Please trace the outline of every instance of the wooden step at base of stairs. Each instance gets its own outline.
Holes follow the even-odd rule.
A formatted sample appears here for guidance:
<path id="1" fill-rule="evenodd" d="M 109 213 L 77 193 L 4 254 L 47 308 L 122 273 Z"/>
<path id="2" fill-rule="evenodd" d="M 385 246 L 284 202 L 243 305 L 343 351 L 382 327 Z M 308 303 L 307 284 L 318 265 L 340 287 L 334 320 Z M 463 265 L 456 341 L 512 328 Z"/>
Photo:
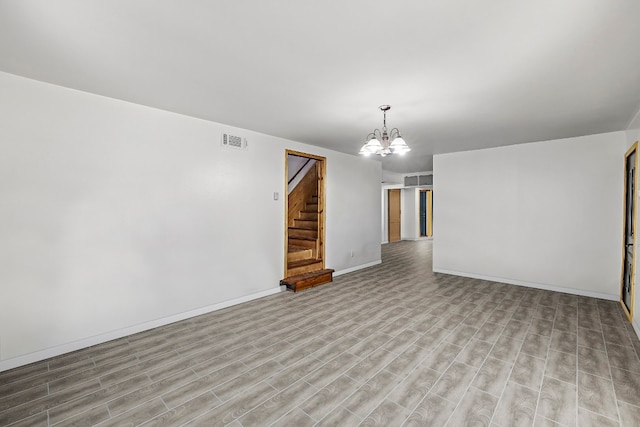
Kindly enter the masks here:
<path id="1" fill-rule="evenodd" d="M 287 259 L 289 263 L 295 261 L 310 259 L 314 257 L 314 249 L 309 247 L 290 245 L 288 245 Z"/>
<path id="2" fill-rule="evenodd" d="M 324 269 L 288 277 L 280 281 L 280 285 L 285 285 L 287 289 L 296 292 L 313 287 L 332 282 L 332 275 L 334 271 L 333 269 Z"/>

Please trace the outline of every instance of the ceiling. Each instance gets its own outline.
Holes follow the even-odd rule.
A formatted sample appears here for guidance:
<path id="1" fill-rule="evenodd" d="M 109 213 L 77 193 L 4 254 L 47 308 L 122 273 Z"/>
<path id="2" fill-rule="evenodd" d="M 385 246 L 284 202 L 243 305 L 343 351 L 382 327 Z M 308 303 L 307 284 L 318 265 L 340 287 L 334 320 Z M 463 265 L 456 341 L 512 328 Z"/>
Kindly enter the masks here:
<path id="1" fill-rule="evenodd" d="M 365 0 L 333 1 L 289 0 L 53 0 L 0 0 L 0 71 L 345 152 L 356 155 L 369 132 L 382 125 L 381 103 L 393 105 L 387 119 L 389 127 L 398 127 L 412 150 L 408 155 L 384 158 L 383 169 L 396 172 L 431 171 L 433 154 L 584 135 L 626 129 L 640 105 L 640 0 L 543 0 L 523 2 L 508 0 L 395 1 Z"/>

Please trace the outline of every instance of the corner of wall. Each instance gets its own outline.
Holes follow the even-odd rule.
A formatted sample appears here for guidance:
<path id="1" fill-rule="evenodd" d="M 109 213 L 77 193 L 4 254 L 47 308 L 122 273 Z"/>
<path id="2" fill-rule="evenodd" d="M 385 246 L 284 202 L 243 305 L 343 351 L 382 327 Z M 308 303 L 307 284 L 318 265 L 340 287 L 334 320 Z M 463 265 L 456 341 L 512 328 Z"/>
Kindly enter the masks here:
<path id="1" fill-rule="evenodd" d="M 629 123 L 626 129 L 627 130 L 640 130 L 640 107 Z"/>
<path id="2" fill-rule="evenodd" d="M 374 261 L 353 267 L 351 267 L 337 271 L 334 272 L 333 275 L 335 277 L 349 273 L 357 271 L 378 265 L 382 263 L 382 259 Z"/>

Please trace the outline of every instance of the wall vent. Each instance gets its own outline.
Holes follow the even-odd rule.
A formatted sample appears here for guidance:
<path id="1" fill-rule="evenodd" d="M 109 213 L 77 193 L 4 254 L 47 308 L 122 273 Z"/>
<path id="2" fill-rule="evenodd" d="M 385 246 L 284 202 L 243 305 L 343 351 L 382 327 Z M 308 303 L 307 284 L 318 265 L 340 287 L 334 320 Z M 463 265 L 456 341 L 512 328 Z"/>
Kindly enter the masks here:
<path id="1" fill-rule="evenodd" d="M 404 176 L 404 186 L 414 186 L 433 185 L 433 175 L 417 175 L 413 176 Z"/>
<path id="2" fill-rule="evenodd" d="M 221 146 L 238 149 L 247 149 L 248 145 L 246 138 L 224 132 L 221 135 Z"/>

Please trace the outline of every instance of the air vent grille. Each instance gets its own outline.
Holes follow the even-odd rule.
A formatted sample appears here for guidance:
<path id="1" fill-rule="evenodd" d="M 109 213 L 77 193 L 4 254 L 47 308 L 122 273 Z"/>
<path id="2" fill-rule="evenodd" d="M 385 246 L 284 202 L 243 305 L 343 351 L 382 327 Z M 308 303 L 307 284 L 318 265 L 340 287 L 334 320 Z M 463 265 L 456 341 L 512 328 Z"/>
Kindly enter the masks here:
<path id="1" fill-rule="evenodd" d="M 404 176 L 404 186 L 414 186 L 433 185 L 433 175 L 417 175 L 413 176 Z"/>
<path id="2" fill-rule="evenodd" d="M 248 145 L 246 138 L 239 136 L 223 132 L 221 139 L 221 145 L 225 147 L 233 148 L 238 149 L 246 149 Z"/>

